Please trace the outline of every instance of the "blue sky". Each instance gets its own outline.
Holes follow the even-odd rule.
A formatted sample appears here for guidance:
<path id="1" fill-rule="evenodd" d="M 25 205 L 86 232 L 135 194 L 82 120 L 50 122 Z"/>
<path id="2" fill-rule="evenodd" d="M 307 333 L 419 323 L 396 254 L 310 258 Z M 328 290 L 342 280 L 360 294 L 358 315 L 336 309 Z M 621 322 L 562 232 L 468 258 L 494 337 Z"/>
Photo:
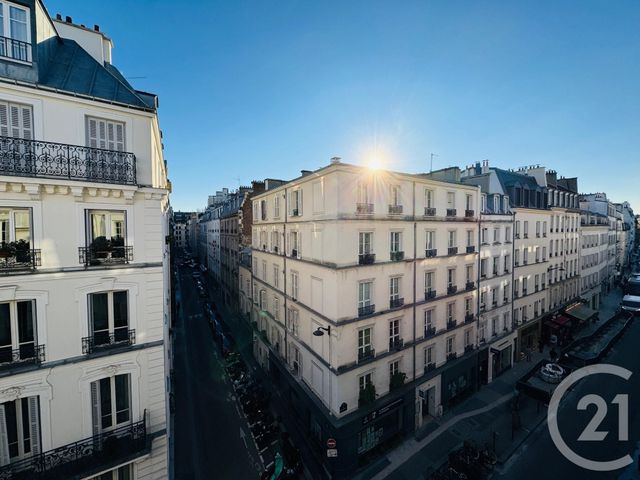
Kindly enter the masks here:
<path id="1" fill-rule="evenodd" d="M 235 188 L 254 179 L 296 177 L 301 169 L 317 169 L 335 155 L 350 163 L 363 163 L 373 155 L 381 157 L 389 168 L 412 172 L 428 170 L 430 153 L 435 152 L 434 169 L 489 159 L 492 166 L 510 168 L 537 163 L 557 170 L 561 176 L 578 176 L 580 192 L 605 191 L 615 201 L 629 200 L 640 214 L 640 2 L 635 0 L 501 1 L 252 0 L 201 1 L 44 0 L 51 14 L 71 15 L 76 23 L 97 24 L 114 40 L 114 65 L 130 78 L 134 87 L 160 95 L 160 118 L 174 191 L 171 198 L 175 209 L 191 210 L 205 206 L 207 195 L 223 187 Z"/>

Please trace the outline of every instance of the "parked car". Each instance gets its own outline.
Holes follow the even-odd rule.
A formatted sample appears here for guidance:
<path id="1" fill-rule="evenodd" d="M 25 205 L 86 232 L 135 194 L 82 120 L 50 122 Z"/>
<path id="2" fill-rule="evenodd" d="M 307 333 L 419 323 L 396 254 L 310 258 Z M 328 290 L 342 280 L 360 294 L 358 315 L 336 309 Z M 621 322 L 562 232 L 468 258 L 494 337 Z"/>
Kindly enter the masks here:
<path id="1" fill-rule="evenodd" d="M 622 310 L 632 313 L 635 315 L 640 314 L 640 296 L 625 295 L 620 306 Z"/>

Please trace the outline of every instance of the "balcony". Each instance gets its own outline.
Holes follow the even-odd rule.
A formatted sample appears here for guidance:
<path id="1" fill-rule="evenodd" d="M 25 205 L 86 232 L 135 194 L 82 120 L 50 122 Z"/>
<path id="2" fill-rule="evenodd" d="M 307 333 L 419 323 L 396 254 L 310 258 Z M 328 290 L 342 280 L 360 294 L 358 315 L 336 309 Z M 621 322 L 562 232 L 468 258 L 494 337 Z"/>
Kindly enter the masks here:
<path id="1" fill-rule="evenodd" d="M 469 254 L 475 253 L 475 246 L 467 246 L 466 249 L 466 253 Z"/>
<path id="2" fill-rule="evenodd" d="M 430 300 L 435 298 L 436 296 L 436 290 L 426 290 L 425 293 L 425 300 Z"/>
<path id="3" fill-rule="evenodd" d="M 543 282 L 541 285 L 541 290 L 545 290 L 546 286 Z"/>
<path id="4" fill-rule="evenodd" d="M 457 210 L 455 209 L 447 209 L 446 212 L 446 216 L 449 217 L 455 217 L 457 214 Z"/>
<path id="5" fill-rule="evenodd" d="M 30 249 L 30 243 L 23 240 L 19 240 L 21 241 L 4 243 L 0 244 L 0 271 L 5 272 L 24 270 L 35 270 L 36 267 L 41 265 L 41 254 L 40 250 Z"/>
<path id="6" fill-rule="evenodd" d="M 404 298 L 391 298 L 389 302 L 389 308 L 391 309 L 398 308 L 404 305 Z"/>
<path id="7" fill-rule="evenodd" d="M 465 287 L 466 291 L 473 290 L 475 286 L 475 283 L 472 281 L 467 281 Z"/>
<path id="8" fill-rule="evenodd" d="M 92 241 L 91 246 L 79 247 L 79 263 L 88 266 L 119 264 L 126 264 L 133 260 L 133 246 L 128 246 L 124 245 L 124 239 L 119 237 L 110 239 L 103 237 L 98 237 Z"/>
<path id="9" fill-rule="evenodd" d="M 503 274 L 509 274 L 510 272 L 511 271 L 507 268 L 505 268 L 503 272 Z"/>
<path id="10" fill-rule="evenodd" d="M 465 315 L 465 323 L 469 323 L 474 321 L 475 320 L 475 316 L 471 313 L 469 313 Z"/>
<path id="11" fill-rule="evenodd" d="M 448 247 L 448 255 L 454 255 L 458 254 L 458 247 Z"/>
<path id="12" fill-rule="evenodd" d="M 298 208 L 294 208 L 293 210 L 292 208 L 291 216 L 294 217 L 300 216 L 300 210 Z"/>
<path id="13" fill-rule="evenodd" d="M 523 236 L 524 239 L 527 239 L 528 237 L 528 233 L 524 233 Z"/>
<path id="14" fill-rule="evenodd" d="M 375 305 L 371 304 L 372 305 L 367 305 L 358 307 L 358 316 L 361 317 L 371 315 L 375 312 Z"/>
<path id="15" fill-rule="evenodd" d="M 113 332 L 97 332 L 92 336 L 82 338 L 82 352 L 84 355 L 111 349 L 135 344 L 136 338 L 135 329 L 129 329 L 123 328 L 121 329 L 117 329 Z"/>
<path id="16" fill-rule="evenodd" d="M 524 289 L 523 290 L 522 295 L 525 296 L 527 295 L 527 289 L 522 288 Z"/>
<path id="17" fill-rule="evenodd" d="M 0 36 L 0 57 L 8 58 L 22 62 L 28 63 L 32 63 L 31 51 L 32 53 L 32 48 L 31 44 L 26 42 L 7 37 Z"/>
<path id="18" fill-rule="evenodd" d="M 430 217 L 434 217 L 436 214 L 436 208 L 430 207 L 425 207 L 424 210 L 424 216 Z"/>
<path id="19" fill-rule="evenodd" d="M 114 184 L 136 185 L 136 159 L 133 153 L 102 149 L 89 147 L 0 136 L 0 175 L 45 178 L 55 178 L 78 181 Z"/>
<path id="20" fill-rule="evenodd" d="M 390 252 L 390 260 L 393 261 L 400 261 L 404 260 L 404 251 L 397 251 L 393 252 L 394 251 Z"/>
<path id="21" fill-rule="evenodd" d="M 469 345 L 465 345 L 465 353 L 468 353 L 474 350 L 474 348 L 473 344 L 467 344 Z"/>
<path id="22" fill-rule="evenodd" d="M 465 209 L 465 218 L 472 218 L 474 215 L 474 210 L 467 209 L 466 211 Z"/>
<path id="23" fill-rule="evenodd" d="M 296 258 L 297 260 L 298 256 L 298 250 L 296 249 L 292 249 L 291 252 L 291 256 L 292 258 Z"/>
<path id="24" fill-rule="evenodd" d="M 433 362 L 429 363 L 424 366 L 424 372 L 425 374 L 433 370 L 435 370 L 436 366 L 437 365 Z"/>
<path id="25" fill-rule="evenodd" d="M 398 351 L 403 349 L 404 343 L 402 338 L 390 338 L 389 343 L 389 351 Z"/>
<path id="26" fill-rule="evenodd" d="M 5 348 L 0 348 L 0 368 L 31 364 L 41 364 L 45 359 L 45 345 L 34 345 L 26 344 L 17 349 Z"/>
<path id="27" fill-rule="evenodd" d="M 437 249 L 426 249 L 425 252 L 425 257 L 428 258 L 432 258 L 437 256 Z"/>
<path id="28" fill-rule="evenodd" d="M 448 285 L 447 290 L 447 294 L 451 295 L 456 293 L 457 291 L 457 286 L 455 285 Z"/>
<path id="29" fill-rule="evenodd" d="M 389 205 L 388 208 L 388 213 L 391 215 L 399 215 L 403 213 L 403 206 L 401 205 Z"/>
<path id="30" fill-rule="evenodd" d="M 448 320 L 447 323 L 446 328 L 447 326 L 447 330 L 450 330 L 455 328 L 457 324 L 457 321 L 455 320 Z"/>
<path id="31" fill-rule="evenodd" d="M 375 254 L 369 253 L 365 253 L 367 254 L 359 254 L 358 258 L 358 262 L 360 265 L 364 265 L 373 264 L 375 261 Z"/>
<path id="32" fill-rule="evenodd" d="M 436 331 L 435 327 L 432 326 L 430 327 L 425 328 L 424 335 L 425 338 L 435 335 Z"/>
<path id="33" fill-rule="evenodd" d="M 374 205 L 370 203 L 357 203 L 356 208 L 356 213 L 359 214 L 367 214 L 365 215 L 373 214 L 374 210 Z"/>
<path id="34" fill-rule="evenodd" d="M 0 479 L 15 480 L 49 480 L 77 478 L 85 478 L 94 474 L 121 465 L 151 452 L 151 439 L 147 437 L 146 422 L 146 411 L 144 411 L 144 420 L 98 434 L 80 441 L 62 446 L 0 467 Z"/>
<path id="35" fill-rule="evenodd" d="M 358 350 L 358 361 L 359 363 L 374 359 L 375 357 L 375 350 L 369 346 L 366 347 Z"/>
<path id="36" fill-rule="evenodd" d="M 452 353 L 448 353 L 446 358 L 448 362 L 456 359 L 457 357 L 457 353 L 455 352 L 450 352 Z"/>

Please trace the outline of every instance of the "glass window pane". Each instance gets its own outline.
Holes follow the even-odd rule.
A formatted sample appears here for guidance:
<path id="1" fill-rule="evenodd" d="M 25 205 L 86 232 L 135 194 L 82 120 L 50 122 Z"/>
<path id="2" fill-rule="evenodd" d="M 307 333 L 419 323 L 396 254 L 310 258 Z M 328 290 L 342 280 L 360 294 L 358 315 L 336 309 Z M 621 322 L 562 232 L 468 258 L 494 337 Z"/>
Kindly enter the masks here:
<path id="1" fill-rule="evenodd" d="M 129 420 L 129 407 L 130 403 L 129 398 L 129 375 L 118 375 L 115 377 L 116 395 L 116 401 L 117 423 L 122 423 Z"/>
<path id="2" fill-rule="evenodd" d="M 28 242 L 30 241 L 29 211 L 14 211 L 15 237 L 15 241 L 24 240 Z"/>
<path id="3" fill-rule="evenodd" d="M 23 451 L 25 454 L 30 453 L 31 449 L 30 433 L 29 410 L 29 398 L 21 398 L 22 427 L 22 431 Z"/>
<path id="4" fill-rule="evenodd" d="M 101 425 L 103 429 L 112 426 L 112 419 L 111 412 L 112 414 L 111 393 L 111 378 L 105 378 L 100 380 L 100 396 L 101 418 Z"/>
<path id="5" fill-rule="evenodd" d="M 125 234 L 124 229 L 124 213 L 113 213 L 112 211 L 111 215 L 111 230 L 110 234 L 112 238 L 124 238 Z"/>
<path id="6" fill-rule="evenodd" d="M 9 454 L 11 458 L 19 456 L 18 434 L 17 423 L 17 415 L 16 402 L 14 401 L 3 403 L 5 411 L 7 435 L 9 447 Z"/>
<path id="7" fill-rule="evenodd" d="M 117 327 L 128 327 L 128 291 L 118 291 L 113 293 L 114 315 L 114 325 L 117 329 Z"/>
<path id="8" fill-rule="evenodd" d="M 98 331 L 104 331 L 108 330 L 108 293 L 96 293 L 89 296 L 90 301 L 91 325 L 94 334 Z"/>
<path id="9" fill-rule="evenodd" d="M 10 18 L 11 38 L 25 42 L 27 41 L 27 33 L 26 14 L 26 10 L 10 6 Z"/>
<path id="10" fill-rule="evenodd" d="M 93 240 L 99 237 L 106 237 L 106 218 L 105 214 L 97 213 L 91 213 L 91 239 Z"/>
<path id="11" fill-rule="evenodd" d="M 11 241 L 10 234 L 10 228 L 9 211 L 0 211 L 0 241 L 4 243 Z"/>
<path id="12" fill-rule="evenodd" d="M 33 301 L 21 301 L 17 303 L 18 327 L 18 339 L 19 343 L 32 342 L 35 340 L 34 318 L 33 313 Z"/>

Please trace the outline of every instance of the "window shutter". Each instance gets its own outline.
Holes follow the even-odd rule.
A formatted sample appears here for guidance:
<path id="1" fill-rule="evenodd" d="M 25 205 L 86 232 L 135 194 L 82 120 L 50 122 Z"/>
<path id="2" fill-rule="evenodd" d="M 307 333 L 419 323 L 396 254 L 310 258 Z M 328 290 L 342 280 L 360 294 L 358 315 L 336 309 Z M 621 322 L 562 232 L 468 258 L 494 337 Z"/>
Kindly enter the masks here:
<path id="1" fill-rule="evenodd" d="M 38 396 L 33 396 L 28 398 L 28 402 L 30 431 L 32 449 L 32 453 L 35 455 L 41 453 L 40 422 L 39 407 Z"/>
<path id="2" fill-rule="evenodd" d="M 18 106 L 14 105 L 9 105 L 10 120 L 11 132 L 11 136 L 15 138 L 20 138 L 20 125 L 19 110 Z"/>
<path id="3" fill-rule="evenodd" d="M 8 442 L 8 437 L 6 424 L 6 420 L 5 409 L 3 405 L 0 405 L 0 466 L 6 465 L 10 463 L 9 449 Z"/>
<path id="4" fill-rule="evenodd" d="M 2 102 L 0 105 L 0 135 L 5 137 L 9 137 L 9 124 L 8 115 L 9 117 L 8 108 L 9 108 L 7 103 Z"/>
<path id="5" fill-rule="evenodd" d="M 99 435 L 101 430 L 100 426 L 101 424 L 100 397 L 99 382 L 95 381 L 90 384 L 91 390 L 92 414 L 92 432 L 94 436 Z"/>
<path id="6" fill-rule="evenodd" d="M 114 124 L 110 122 L 106 124 L 107 132 L 107 148 L 110 150 L 115 150 L 115 141 L 114 128 Z"/>
<path id="7" fill-rule="evenodd" d="M 115 135 L 116 149 L 118 151 L 125 151 L 125 144 L 124 125 L 120 124 L 115 124 L 116 129 L 115 131 L 116 137 Z"/>
<path id="8" fill-rule="evenodd" d="M 87 134 L 87 142 L 89 147 L 96 148 L 98 147 L 97 120 L 90 118 L 88 118 L 87 123 L 88 123 Z"/>
<path id="9" fill-rule="evenodd" d="M 298 191 L 298 211 L 299 209 L 298 215 L 301 216 L 302 216 L 303 212 L 303 191 L 301 187 Z"/>
<path id="10" fill-rule="evenodd" d="M 97 122 L 98 130 L 98 147 L 102 149 L 106 149 L 107 147 L 107 139 L 106 126 L 106 122 L 102 120 L 98 120 Z"/>
<path id="11" fill-rule="evenodd" d="M 22 120 L 22 138 L 30 140 L 34 138 L 33 133 L 33 128 L 32 113 L 31 108 L 26 106 L 22 106 L 20 110 L 21 110 Z"/>

